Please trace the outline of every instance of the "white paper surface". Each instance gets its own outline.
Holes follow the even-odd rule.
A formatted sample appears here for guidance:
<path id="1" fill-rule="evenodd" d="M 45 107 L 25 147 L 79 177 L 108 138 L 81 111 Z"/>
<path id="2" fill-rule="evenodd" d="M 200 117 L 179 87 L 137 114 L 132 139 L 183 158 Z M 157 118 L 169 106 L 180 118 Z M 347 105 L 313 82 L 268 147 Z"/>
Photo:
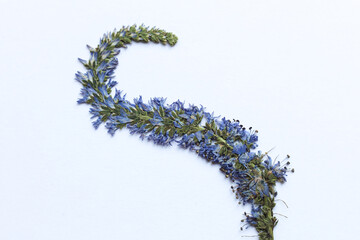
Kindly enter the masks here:
<path id="1" fill-rule="evenodd" d="M 161 240 L 236 239 L 257 234 L 254 230 L 240 231 L 242 213 L 249 209 L 238 205 L 228 182 L 218 169 L 195 155 L 176 146 L 165 148 L 140 140 L 124 129 L 112 137 L 101 127 L 96 131 L 92 128 L 87 107 L 75 104 L 79 96 L 80 86 L 74 79 L 75 72 L 83 69 L 77 61 L 78 57 L 88 59 L 86 44 L 96 46 L 103 33 L 134 23 L 155 26 L 177 34 L 179 41 L 174 48 L 151 44 L 134 44 L 121 52 L 116 74 L 119 88 L 124 90 L 130 99 L 141 94 L 146 99 L 157 96 L 167 97 L 169 102 L 179 99 L 188 103 L 201 104 L 218 115 L 238 119 L 245 125 L 259 130 L 259 149 L 265 151 L 275 147 L 271 155 L 280 159 L 289 154 L 296 173 L 289 176 L 286 185 L 278 186 L 279 197 L 289 205 L 289 210 L 279 201 L 275 212 L 288 216 L 281 218 L 275 232 L 276 240 L 329 239 L 357 239 L 360 196 L 358 170 L 360 166 L 358 146 L 360 133 L 359 123 L 360 1 L 281 0 L 237 1 L 117 1 L 8 1 L 0 0 L 0 240 L 118 240 Z"/>

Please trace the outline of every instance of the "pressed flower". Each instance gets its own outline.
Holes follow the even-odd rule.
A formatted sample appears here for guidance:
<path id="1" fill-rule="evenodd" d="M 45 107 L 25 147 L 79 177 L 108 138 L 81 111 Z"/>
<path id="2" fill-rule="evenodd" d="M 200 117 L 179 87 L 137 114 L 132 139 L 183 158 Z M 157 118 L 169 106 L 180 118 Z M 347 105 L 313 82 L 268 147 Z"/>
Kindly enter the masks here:
<path id="1" fill-rule="evenodd" d="M 159 42 L 173 46 L 177 40 L 176 35 L 154 28 L 149 28 L 142 25 L 121 28 L 120 30 L 105 34 L 100 40 L 100 45 L 96 48 L 88 47 L 90 54 L 90 61 L 79 59 L 80 63 L 87 69 L 85 73 L 77 72 L 74 79 L 83 85 L 78 103 L 90 105 L 90 112 L 93 126 L 96 130 L 103 122 L 110 135 L 114 135 L 118 129 L 127 128 L 131 134 L 138 134 L 142 140 L 146 139 L 160 145 L 167 146 L 174 142 L 180 146 L 194 152 L 199 156 L 214 164 L 219 164 L 221 172 L 233 183 L 232 189 L 240 204 L 249 204 L 251 208 L 251 214 L 245 214 L 247 224 L 256 228 L 260 240 L 273 239 L 273 230 L 278 220 L 273 216 L 274 200 L 276 193 L 274 189 L 276 182 L 282 183 L 286 181 L 286 173 L 290 171 L 288 162 L 281 166 L 281 162 L 275 162 L 266 154 L 253 152 L 257 147 L 258 136 L 257 131 L 253 131 L 251 127 L 247 130 L 238 120 L 231 121 L 208 112 L 203 106 L 199 107 L 191 104 L 186 107 L 184 103 L 179 100 L 170 104 L 166 104 L 166 98 L 159 97 L 150 99 L 148 103 L 144 102 L 141 96 L 134 99 L 133 103 L 126 99 L 126 94 L 115 88 L 117 82 L 113 80 L 118 61 L 116 57 L 120 52 L 119 48 L 125 47 L 133 41 L 152 42 Z M 111 91 L 115 92 L 112 98 Z"/>

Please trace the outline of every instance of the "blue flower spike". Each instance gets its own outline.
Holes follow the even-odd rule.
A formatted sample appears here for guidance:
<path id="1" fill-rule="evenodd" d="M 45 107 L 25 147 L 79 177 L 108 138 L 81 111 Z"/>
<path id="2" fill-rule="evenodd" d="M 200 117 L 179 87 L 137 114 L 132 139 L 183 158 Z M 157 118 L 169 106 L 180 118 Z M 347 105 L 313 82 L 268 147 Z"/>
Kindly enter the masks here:
<path id="1" fill-rule="evenodd" d="M 116 131 L 125 128 L 129 129 L 131 134 L 138 134 L 142 140 L 146 139 L 160 145 L 166 146 L 176 144 L 195 153 L 200 157 L 212 163 L 220 166 L 220 170 L 233 184 L 231 188 L 240 204 L 251 206 L 251 213 L 245 213 L 245 217 L 242 221 L 246 222 L 246 227 L 254 227 L 257 231 L 260 240 L 274 240 L 273 231 L 278 221 L 273 212 L 276 194 L 275 187 L 276 183 L 284 183 L 288 172 L 294 172 L 294 169 L 290 168 L 289 155 L 285 160 L 285 164 L 273 161 L 267 153 L 256 152 L 258 138 L 257 131 L 245 128 L 238 119 L 231 121 L 225 118 L 215 117 L 213 113 L 207 112 L 203 106 L 198 107 L 190 104 L 187 108 L 180 100 L 167 105 L 165 98 L 154 98 L 145 103 L 141 96 L 132 102 L 128 101 L 122 91 L 115 89 L 114 72 L 118 64 L 117 56 L 120 52 L 120 48 L 125 48 L 132 42 L 151 42 L 174 46 L 178 39 L 174 34 L 159 29 L 133 25 L 104 35 L 100 40 L 99 45 L 95 48 L 87 46 L 90 52 L 90 61 L 78 59 L 86 69 L 85 73 L 77 72 L 75 78 L 82 86 L 78 103 L 90 105 L 90 112 L 95 130 L 103 123 L 110 134 L 114 135 Z"/>

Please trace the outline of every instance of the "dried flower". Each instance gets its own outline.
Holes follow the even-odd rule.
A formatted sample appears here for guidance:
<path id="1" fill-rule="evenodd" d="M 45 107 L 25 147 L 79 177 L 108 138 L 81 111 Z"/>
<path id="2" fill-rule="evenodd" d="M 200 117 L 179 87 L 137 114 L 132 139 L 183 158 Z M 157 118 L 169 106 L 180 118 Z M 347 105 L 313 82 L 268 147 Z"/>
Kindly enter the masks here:
<path id="1" fill-rule="evenodd" d="M 248 131 L 238 120 L 231 121 L 224 118 L 215 117 L 213 113 L 206 112 L 205 108 L 192 105 L 185 107 L 183 102 L 177 101 L 168 105 L 165 98 L 154 98 L 145 103 L 141 96 L 132 102 L 128 101 L 121 91 L 115 89 L 115 95 L 111 94 L 117 83 L 112 80 L 118 61 L 116 57 L 120 52 L 119 48 L 125 47 L 133 41 L 140 42 L 151 42 L 173 45 L 177 42 L 177 38 L 174 34 L 155 28 L 149 28 L 142 25 L 138 27 L 134 25 L 104 35 L 100 40 L 99 46 L 95 48 L 88 46 L 90 53 L 89 62 L 79 58 L 80 63 L 88 70 L 84 73 L 76 72 L 75 78 L 82 86 L 78 104 L 90 104 L 90 113 L 96 130 L 103 122 L 112 136 L 119 129 L 128 128 L 131 134 L 138 134 L 142 140 L 146 139 L 160 145 L 169 145 L 175 143 L 184 148 L 191 150 L 201 157 L 215 164 L 219 164 L 221 172 L 234 183 L 232 189 L 240 203 L 251 205 L 251 214 L 245 213 L 247 225 L 257 228 L 260 240 L 273 239 L 273 229 L 278 221 L 273 215 L 273 209 L 275 205 L 274 199 L 277 193 L 274 189 L 277 182 L 282 183 L 286 181 L 286 173 L 293 170 L 288 169 L 289 162 L 282 167 L 279 162 L 274 161 L 266 154 L 256 153 L 251 150 L 256 149 L 258 140 L 257 131 L 252 131 L 251 126 Z"/>

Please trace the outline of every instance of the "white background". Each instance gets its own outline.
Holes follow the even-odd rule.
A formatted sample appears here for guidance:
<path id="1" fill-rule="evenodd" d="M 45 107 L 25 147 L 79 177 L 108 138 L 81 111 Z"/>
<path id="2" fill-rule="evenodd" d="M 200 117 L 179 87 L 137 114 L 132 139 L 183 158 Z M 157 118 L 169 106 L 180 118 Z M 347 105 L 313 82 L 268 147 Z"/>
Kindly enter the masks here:
<path id="1" fill-rule="evenodd" d="M 359 168 L 360 118 L 359 106 L 360 22 L 360 2 L 356 0 L 301 0 L 167 1 L 154 0 L 148 1 L 32 1 L 0 0 L 0 240 L 7 240 L 144 240 L 199 240 L 238 239 L 256 234 L 254 230 L 240 231 L 242 213 L 249 209 L 238 205 L 230 189 L 230 184 L 216 167 L 190 153 L 175 146 L 166 149 L 141 141 L 124 129 L 111 138 L 103 126 L 96 132 L 89 121 L 88 107 L 76 105 L 81 86 L 74 80 L 75 71 L 84 70 L 77 61 L 77 57 L 88 58 L 87 44 L 95 47 L 103 33 L 134 23 L 162 28 L 178 35 L 179 41 L 174 48 L 151 44 L 135 44 L 120 53 L 117 71 L 118 88 L 124 89 L 130 99 L 141 94 L 146 98 L 163 95 L 171 102 L 178 99 L 204 106 L 218 115 L 238 119 L 245 125 L 259 130 L 259 149 L 265 151 L 275 147 L 271 155 L 281 160 L 289 153 L 297 173 L 289 175 L 287 184 L 278 187 L 279 197 L 289 205 L 288 210 L 280 200 L 275 211 L 288 217 L 277 216 L 280 220 L 275 232 L 276 240 L 309 239 L 359 239 L 358 231 L 360 194 Z"/>

